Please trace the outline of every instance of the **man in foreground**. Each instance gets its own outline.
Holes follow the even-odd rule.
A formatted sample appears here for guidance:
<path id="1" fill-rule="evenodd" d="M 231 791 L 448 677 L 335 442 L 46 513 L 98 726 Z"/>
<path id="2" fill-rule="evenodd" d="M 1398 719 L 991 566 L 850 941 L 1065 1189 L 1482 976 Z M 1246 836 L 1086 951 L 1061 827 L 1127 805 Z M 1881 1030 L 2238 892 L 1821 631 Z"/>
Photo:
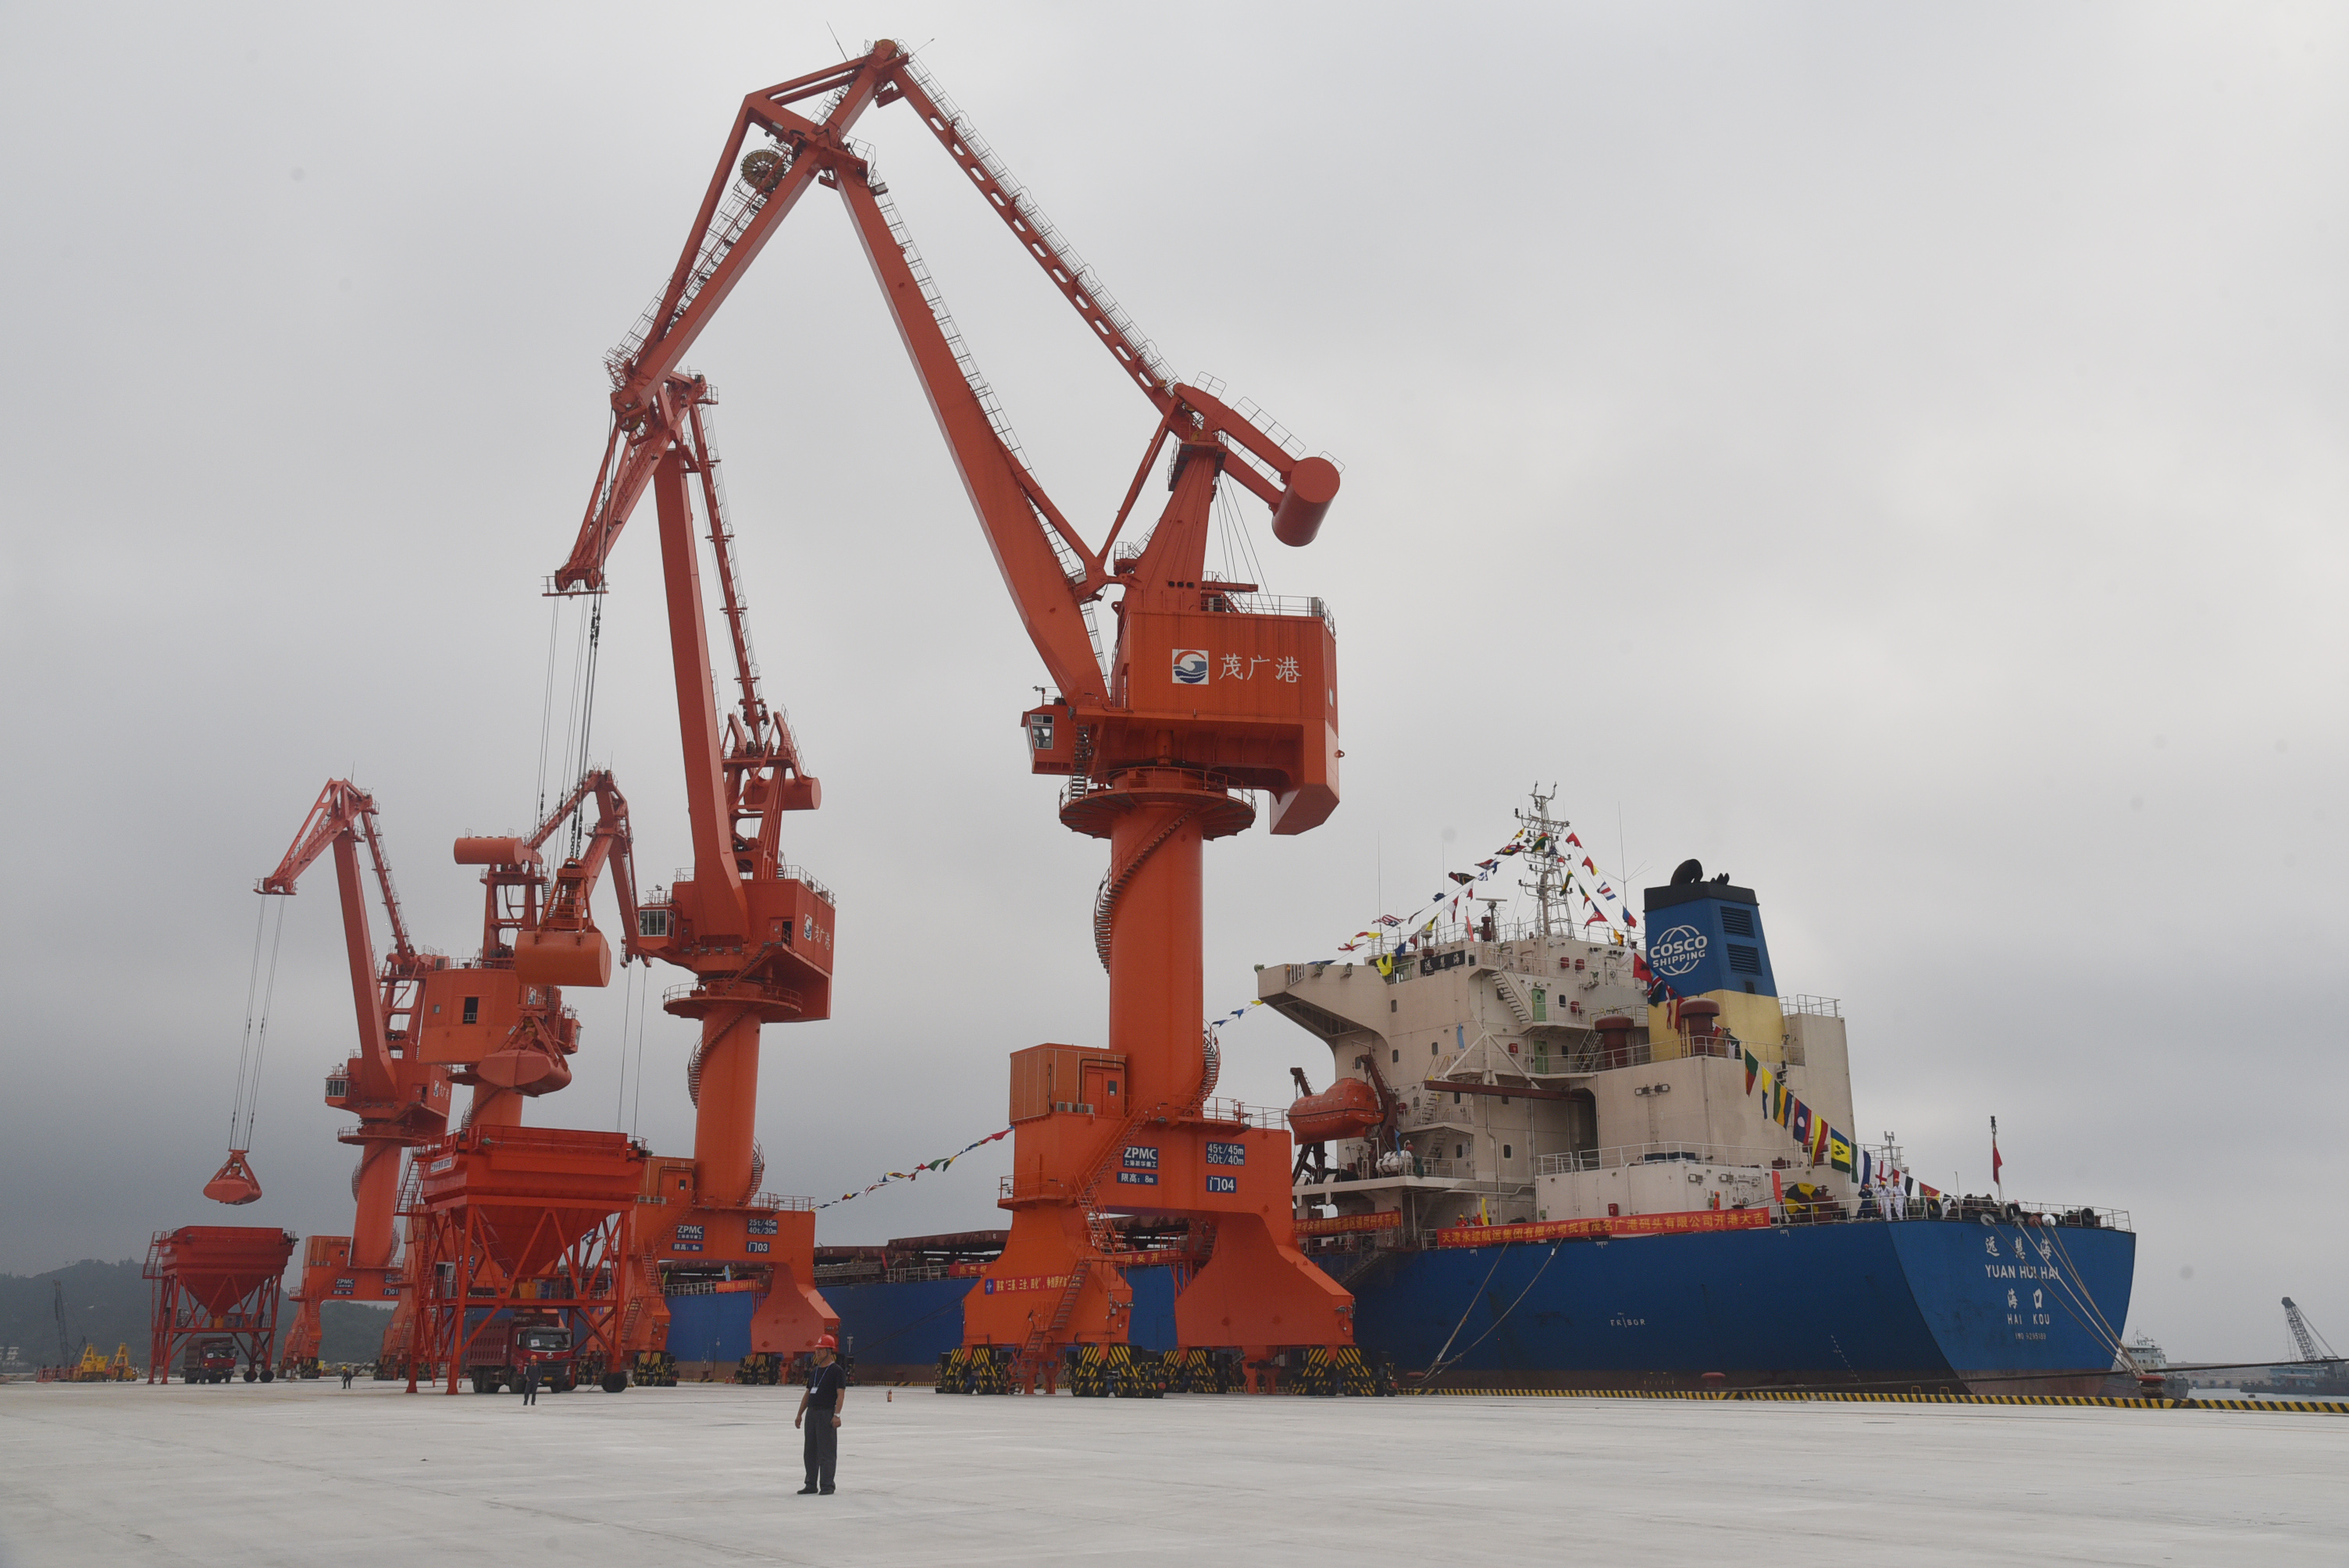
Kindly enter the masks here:
<path id="1" fill-rule="evenodd" d="M 799 1494 L 832 1494 L 834 1491 L 838 1429 L 842 1421 L 839 1410 L 844 1396 L 845 1375 L 836 1361 L 836 1340 L 828 1334 L 818 1340 L 810 1381 L 794 1418 L 794 1427 L 804 1427 L 805 1482 Z"/>

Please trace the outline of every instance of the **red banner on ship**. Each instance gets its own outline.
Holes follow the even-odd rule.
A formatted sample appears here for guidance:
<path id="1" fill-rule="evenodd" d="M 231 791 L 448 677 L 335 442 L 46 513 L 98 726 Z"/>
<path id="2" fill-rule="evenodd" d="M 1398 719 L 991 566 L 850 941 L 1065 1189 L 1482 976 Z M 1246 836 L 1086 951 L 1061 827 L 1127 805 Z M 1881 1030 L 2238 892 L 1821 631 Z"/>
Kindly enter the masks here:
<path id="1" fill-rule="evenodd" d="M 1297 1221 L 1297 1233 L 1301 1236 L 1309 1236 L 1377 1232 L 1402 1228 L 1402 1215 L 1399 1209 L 1364 1214 L 1308 1219 Z"/>
<path id="2" fill-rule="evenodd" d="M 1686 1233 L 1767 1227 L 1770 1216 L 1766 1208 L 1692 1212 L 1506 1224 L 1459 1225 L 1435 1232 L 1436 1245 L 1452 1248 L 1558 1241 L 1568 1239 Z"/>

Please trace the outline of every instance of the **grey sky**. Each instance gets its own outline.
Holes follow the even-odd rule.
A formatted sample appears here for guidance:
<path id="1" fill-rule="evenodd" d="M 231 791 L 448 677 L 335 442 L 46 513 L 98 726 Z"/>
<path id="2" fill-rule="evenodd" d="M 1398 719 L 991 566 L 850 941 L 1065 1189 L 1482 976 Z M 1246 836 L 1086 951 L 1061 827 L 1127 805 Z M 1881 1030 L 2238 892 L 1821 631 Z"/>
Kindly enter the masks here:
<path id="1" fill-rule="evenodd" d="M 137 1253 L 151 1228 L 228 1216 L 196 1195 L 222 1150 L 259 877 L 330 774 L 377 792 L 413 923 L 447 952 L 477 944 L 479 886 L 448 857 L 452 835 L 528 828 L 550 614 L 538 583 L 567 551 L 604 434 L 601 356 L 666 276 L 740 97 L 885 33 L 909 40 L 1180 370 L 1217 374 L 1349 468 L 1319 543 L 1288 552 L 1250 513 L 1272 589 L 1333 601 L 1348 758 L 1339 815 L 1302 840 L 1251 834 L 1209 852 L 1209 1008 L 1247 999 L 1254 964 L 1321 955 L 1364 922 L 1496 843 L 1537 777 L 1632 886 L 1693 854 L 1760 891 L 1782 985 L 1845 999 L 1861 1134 L 1896 1130 L 1926 1176 L 1981 1190 L 1998 1114 L 2013 1195 L 2130 1208 L 2142 1236 L 2131 1322 L 2182 1355 L 2280 1354 L 2287 1292 L 2341 1343 L 2349 1324 L 2334 1162 L 2342 1106 L 2344 529 L 2348 22 L 2337 8 L 2097 6 L 1194 7 L 1190 12 L 848 3 L 808 7 L 319 8 L 16 7 L 0 58 L 0 254 L 15 372 L 0 597 L 9 895 L 0 994 L 0 1269 Z M 769 1033 L 761 1119 L 773 1187 L 832 1195 L 999 1128 L 1008 1050 L 1099 1036 L 1104 991 L 1086 928 L 1101 850 L 1060 830 L 1014 724 L 1040 679 L 837 201 L 814 193 L 690 357 L 711 377 L 760 653 L 827 792 L 790 848 L 842 894 L 834 1020 Z M 1048 487 L 1097 539 L 1150 418 L 901 108 L 864 122 L 898 200 Z M 338 1233 L 350 1210 L 319 1077 L 352 1037 L 328 870 L 290 906 L 255 1160 L 270 1196 L 235 1217 Z M 649 529 L 617 553 L 594 747 L 630 795 L 647 881 L 689 859 Z M 826 1241 L 990 1225 L 994 1158 L 826 1212 Z M 588 1035 L 574 1085 L 533 1119 L 609 1127 L 620 1102 L 623 996 L 578 995 Z M 1327 1052 L 1261 1010 L 1227 1034 L 1233 1093 L 1282 1101 L 1292 1060 L 1326 1074 Z M 662 1149 L 688 1148 L 687 1025 L 651 1013 L 638 1130 Z"/>

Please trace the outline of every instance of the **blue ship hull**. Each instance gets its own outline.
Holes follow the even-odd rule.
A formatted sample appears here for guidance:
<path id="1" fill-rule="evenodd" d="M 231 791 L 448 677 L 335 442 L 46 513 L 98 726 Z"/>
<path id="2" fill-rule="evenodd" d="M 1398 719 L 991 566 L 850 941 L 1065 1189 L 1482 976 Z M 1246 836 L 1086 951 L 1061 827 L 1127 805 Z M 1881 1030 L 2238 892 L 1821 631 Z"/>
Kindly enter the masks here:
<path id="1" fill-rule="evenodd" d="M 1461 1387 L 1697 1387 L 1719 1373 L 1730 1387 L 1841 1387 L 1982 1393 L 2092 1394 L 2109 1374 L 2130 1301 L 2136 1239 L 2130 1232 L 2066 1227 L 2045 1229 L 1919 1220 L 1380 1253 L 1343 1281 L 1356 1295 L 1356 1342 L 1415 1375 L 1444 1361 L 1439 1382 Z M 975 1282 L 961 1278 L 824 1286 L 865 1376 L 921 1377 L 961 1340 L 960 1302 Z M 748 1349 L 750 1296 L 673 1297 L 670 1349 L 683 1360 L 731 1360 Z M 1131 1342 L 1148 1348 L 1174 1348 L 1173 1281 L 1166 1268 L 1132 1269 Z"/>

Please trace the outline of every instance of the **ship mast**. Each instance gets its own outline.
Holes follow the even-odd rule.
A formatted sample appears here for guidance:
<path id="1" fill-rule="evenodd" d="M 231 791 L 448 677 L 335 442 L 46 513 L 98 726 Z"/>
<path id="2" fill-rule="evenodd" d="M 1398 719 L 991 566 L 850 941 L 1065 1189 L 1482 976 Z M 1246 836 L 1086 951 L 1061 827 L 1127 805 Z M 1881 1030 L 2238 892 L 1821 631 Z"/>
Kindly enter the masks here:
<path id="1" fill-rule="evenodd" d="M 1552 936 L 1552 903 L 1564 902 L 1564 881 L 1555 870 L 1554 847 L 1571 825 L 1569 821 L 1551 818 L 1547 810 L 1557 795 L 1555 782 L 1549 794 L 1541 793 L 1537 783 L 1530 792 L 1531 808 L 1513 812 L 1524 829 L 1531 831 L 1537 841 L 1547 840 L 1546 848 L 1553 851 L 1537 861 L 1534 882 L 1519 882 L 1520 890 L 1535 893 L 1537 901 L 1537 922 L 1539 934 L 1546 941 Z"/>

